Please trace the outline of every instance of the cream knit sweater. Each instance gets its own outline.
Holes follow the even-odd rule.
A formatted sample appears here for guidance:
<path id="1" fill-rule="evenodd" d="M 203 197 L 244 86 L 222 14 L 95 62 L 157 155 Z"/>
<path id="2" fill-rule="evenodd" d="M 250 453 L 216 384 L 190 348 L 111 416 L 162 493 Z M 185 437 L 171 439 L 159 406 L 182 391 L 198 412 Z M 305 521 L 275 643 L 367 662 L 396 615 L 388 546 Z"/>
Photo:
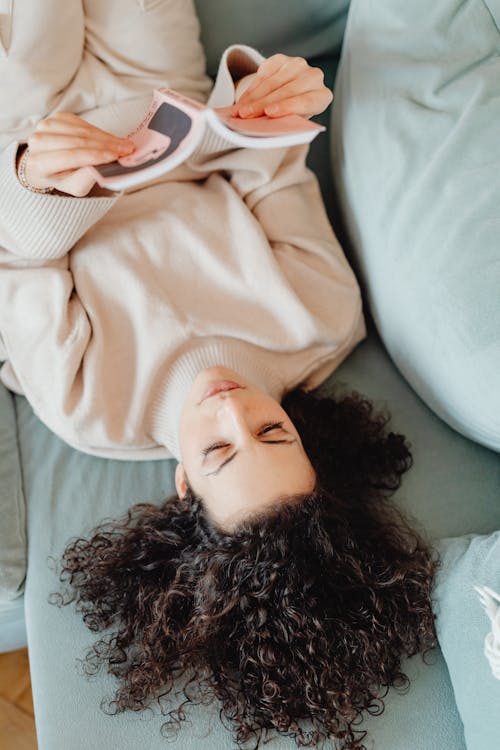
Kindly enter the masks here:
<path id="1" fill-rule="evenodd" d="M 46 1 L 40 23 L 2 25 L 4 55 L 0 57 L 0 90 L 2 97 L 0 171 L 0 359 L 5 360 L 0 376 L 7 387 L 26 396 L 41 421 L 73 447 L 103 457 L 145 460 L 179 455 L 177 431 L 184 398 L 199 369 L 213 364 L 227 365 L 251 379 L 277 398 L 299 384 L 311 389 L 323 381 L 365 335 L 359 287 L 327 220 L 316 177 L 305 164 L 308 146 L 258 151 L 248 149 L 216 150 L 202 157 L 196 151 L 187 163 L 148 185 L 117 196 L 79 198 L 31 193 L 19 184 L 15 169 L 16 151 L 42 117 L 64 108 L 117 135 L 125 135 L 142 118 L 156 85 L 166 85 L 205 102 L 212 83 L 205 73 L 198 23 L 191 2 L 152 3 L 129 0 L 84 3 L 87 14 L 83 19 L 80 0 L 66 0 L 64 15 L 57 0 Z M 234 102 L 234 81 L 257 68 L 264 57 L 245 45 L 232 45 L 223 54 L 208 104 L 220 107 Z M 33 46 L 37 28 L 44 28 L 45 52 Z M 48 63 L 45 54 L 48 48 L 60 55 Z M 25 4 L 42 13 L 34 0 Z"/>

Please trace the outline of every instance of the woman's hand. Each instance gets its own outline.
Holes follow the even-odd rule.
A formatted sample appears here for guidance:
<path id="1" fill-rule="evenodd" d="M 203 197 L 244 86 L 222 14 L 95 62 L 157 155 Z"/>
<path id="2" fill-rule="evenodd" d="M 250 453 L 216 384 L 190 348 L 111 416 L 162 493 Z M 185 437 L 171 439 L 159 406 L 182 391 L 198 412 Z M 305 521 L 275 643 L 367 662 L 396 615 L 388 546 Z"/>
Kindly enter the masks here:
<path id="1" fill-rule="evenodd" d="M 111 162 L 123 155 L 131 153 L 134 149 L 133 143 L 127 139 L 119 138 L 88 123 L 77 115 L 67 112 L 59 112 L 39 122 L 35 130 L 28 139 L 29 152 L 25 168 L 25 177 L 28 183 L 34 187 L 42 188 L 51 186 L 60 191 L 76 197 L 86 196 L 95 184 L 95 179 L 86 166 Z"/>
<path id="2" fill-rule="evenodd" d="M 333 93 L 323 84 L 324 76 L 320 68 L 310 66 L 303 57 L 291 57 L 278 53 L 268 58 L 262 62 L 248 87 L 234 106 L 233 113 L 241 117 L 254 117 L 265 115 L 272 117 L 295 114 L 309 118 L 324 111 L 333 99 Z"/>

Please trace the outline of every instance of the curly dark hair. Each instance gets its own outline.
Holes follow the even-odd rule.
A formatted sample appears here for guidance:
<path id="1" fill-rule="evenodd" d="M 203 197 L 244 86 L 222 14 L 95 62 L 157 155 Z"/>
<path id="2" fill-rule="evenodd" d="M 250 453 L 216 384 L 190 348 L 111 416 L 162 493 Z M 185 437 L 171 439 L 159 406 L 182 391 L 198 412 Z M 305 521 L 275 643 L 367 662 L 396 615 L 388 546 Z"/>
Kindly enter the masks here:
<path id="1" fill-rule="evenodd" d="M 390 499 L 412 461 L 406 438 L 387 429 L 389 418 L 356 392 L 338 399 L 294 390 L 282 404 L 297 428 L 318 478 L 314 491 L 308 496 L 287 498 L 246 520 L 229 533 L 208 520 L 202 500 L 189 488 L 185 498 L 171 497 L 159 505 L 138 502 L 119 521 L 106 521 L 94 529 L 90 539 L 73 539 L 64 551 L 59 577 L 66 589 L 50 597 L 59 606 L 73 602 L 91 631 L 111 629 L 92 646 L 82 661 L 87 674 L 95 673 L 106 663 L 108 672 L 119 678 L 119 686 L 108 711 L 142 710 L 156 701 L 169 720 L 161 726 L 162 735 L 178 731 L 186 704 L 220 701 L 220 719 L 233 730 L 238 748 L 252 740 L 256 749 L 273 731 L 294 738 L 297 747 L 316 747 L 327 738 L 335 738 L 343 750 L 362 750 L 366 732 L 353 729 L 365 712 L 380 715 L 390 686 L 406 691 L 410 680 L 401 670 L 401 659 L 436 646 L 431 590 L 438 561 L 431 546 Z M 175 710 L 166 708 L 172 693 L 183 698 Z M 182 688 L 175 694 L 179 678 L 187 677 Z"/>

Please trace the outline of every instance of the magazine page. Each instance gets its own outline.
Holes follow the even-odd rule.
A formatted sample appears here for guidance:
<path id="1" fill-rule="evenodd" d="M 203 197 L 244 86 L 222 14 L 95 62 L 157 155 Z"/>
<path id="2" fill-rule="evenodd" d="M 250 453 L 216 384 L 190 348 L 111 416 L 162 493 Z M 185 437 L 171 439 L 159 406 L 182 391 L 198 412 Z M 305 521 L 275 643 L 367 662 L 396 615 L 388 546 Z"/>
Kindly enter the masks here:
<path id="1" fill-rule="evenodd" d="M 287 147 L 311 142 L 326 127 L 296 115 L 285 116 L 278 118 L 270 118 L 266 116 L 242 119 L 233 117 L 228 113 L 223 113 L 223 118 L 221 118 L 219 109 L 208 109 L 204 114 L 207 120 L 208 128 L 212 133 L 211 137 L 205 136 L 198 150 L 202 153 L 204 149 L 213 150 L 235 147 L 240 148 L 261 149 Z"/>
<path id="2" fill-rule="evenodd" d="M 245 135 L 256 137 L 275 137 L 282 136 L 294 133 L 303 133 L 311 131 L 318 132 L 325 130 L 324 126 L 318 124 L 298 115 L 288 115 L 272 118 L 265 115 L 253 118 L 248 118 L 232 117 L 232 112 L 233 106 L 219 108 L 214 108 L 213 111 L 226 126 L 232 130 Z"/>
<path id="3" fill-rule="evenodd" d="M 138 126 L 127 136 L 135 143 L 136 149 L 131 155 L 121 157 L 113 162 L 89 167 L 99 185 L 112 190 L 122 190 L 149 181 L 173 169 L 188 159 L 199 146 L 200 152 L 242 147 L 253 148 L 272 148 L 310 142 L 325 127 L 297 115 L 272 118 L 266 116 L 244 119 L 232 116 L 233 106 L 213 109 L 179 93 L 167 88 L 154 89 L 152 103 Z"/>
<path id="4" fill-rule="evenodd" d="M 203 133 L 205 126 L 202 113 L 208 107 L 168 89 L 155 89 L 151 106 L 142 121 L 127 137 L 133 141 L 136 147 L 135 151 L 130 155 L 122 157 L 113 162 L 92 167 L 97 183 L 109 189 L 120 190 L 148 180 L 173 169 L 185 160 L 195 149 Z"/>

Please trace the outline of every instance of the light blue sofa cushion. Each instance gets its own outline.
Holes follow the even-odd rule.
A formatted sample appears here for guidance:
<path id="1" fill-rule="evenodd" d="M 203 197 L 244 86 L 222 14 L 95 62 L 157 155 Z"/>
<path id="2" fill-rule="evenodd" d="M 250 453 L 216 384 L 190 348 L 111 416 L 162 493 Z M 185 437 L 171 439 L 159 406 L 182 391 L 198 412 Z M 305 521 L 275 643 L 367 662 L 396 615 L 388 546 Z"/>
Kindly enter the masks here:
<path id="1" fill-rule="evenodd" d="M 353 259 L 363 279 L 367 299 L 379 331 L 398 368 L 427 404 L 454 428 L 488 446 L 500 451 L 500 254 L 499 250 L 500 160 L 500 44 L 498 0 L 487 3 L 476 0 L 421 0 L 417 2 L 352 0 L 335 89 L 331 135 L 334 181 L 341 203 Z"/>
<path id="2" fill-rule="evenodd" d="M 500 593 L 500 530 L 488 535 L 466 535 L 462 537 L 441 539 L 437 547 L 443 564 L 436 579 L 434 591 L 438 638 L 450 675 L 457 704 L 463 724 L 467 750 L 488 750 L 500 746 L 500 680 L 494 676 L 484 652 L 485 637 L 491 630 L 491 623 L 480 602 L 474 586 L 487 586 Z M 498 500 L 500 505 L 500 488 Z"/>
<path id="3" fill-rule="evenodd" d="M 20 461 L 18 450 L 17 429 L 13 395 L 0 383 L 0 622 L 4 620 L 11 602 L 22 594 L 26 572 L 26 554 L 25 507 L 23 494 Z"/>

